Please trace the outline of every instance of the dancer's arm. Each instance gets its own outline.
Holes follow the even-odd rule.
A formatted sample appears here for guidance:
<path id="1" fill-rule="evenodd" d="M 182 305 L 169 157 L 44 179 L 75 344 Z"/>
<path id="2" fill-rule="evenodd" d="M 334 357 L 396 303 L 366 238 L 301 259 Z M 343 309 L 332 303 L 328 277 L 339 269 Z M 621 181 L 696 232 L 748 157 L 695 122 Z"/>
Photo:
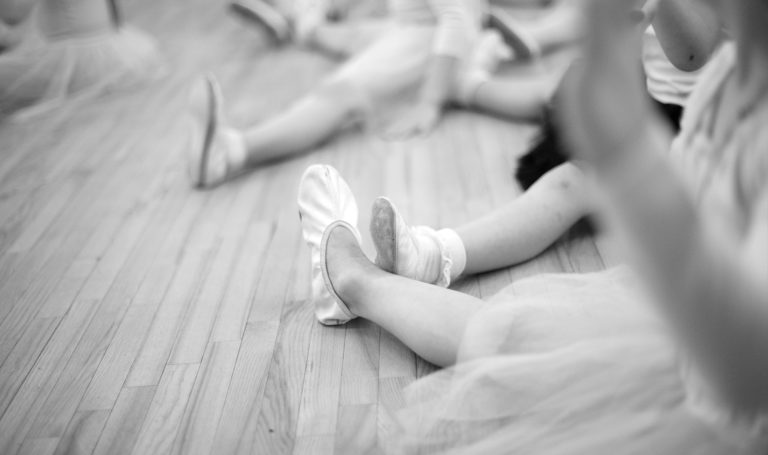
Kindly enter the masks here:
<path id="1" fill-rule="evenodd" d="M 603 188 L 607 211 L 613 223 L 635 249 L 638 263 L 658 294 L 662 314 L 715 388 L 733 405 L 745 411 L 768 407 L 768 355 L 768 257 L 768 184 L 764 184 L 760 205 L 754 208 L 749 232 L 736 232 L 704 221 L 696 204 L 679 177 L 664 158 L 669 144 L 669 135 L 653 117 L 643 95 L 642 81 L 630 60 L 622 59 L 621 55 L 631 53 L 633 37 L 620 26 L 623 6 L 614 0 L 598 0 L 590 10 L 591 23 L 583 73 L 570 79 L 563 107 L 575 152 L 590 164 Z"/>
<path id="2" fill-rule="evenodd" d="M 641 139 L 639 134 L 636 141 L 627 141 L 627 146 L 605 166 L 596 162 L 594 167 L 606 195 L 607 206 L 619 227 L 635 247 L 639 263 L 646 276 L 652 280 L 662 303 L 661 310 L 718 391 L 735 407 L 750 410 L 768 407 L 768 357 L 764 354 L 768 348 L 768 226 L 768 185 L 764 189 L 761 201 L 753 211 L 757 219 L 751 220 L 749 231 L 745 233 L 722 229 L 704 221 L 690 194 L 685 190 L 678 176 L 661 156 L 663 149 L 657 141 Z M 643 135 L 647 137 L 653 134 L 648 128 Z"/>
<path id="3" fill-rule="evenodd" d="M 652 24 L 664 52 L 673 64 L 679 69 L 685 71 L 695 71 L 704 66 L 722 39 L 722 33 L 719 21 L 714 11 L 700 0 L 658 0 L 652 13 Z"/>

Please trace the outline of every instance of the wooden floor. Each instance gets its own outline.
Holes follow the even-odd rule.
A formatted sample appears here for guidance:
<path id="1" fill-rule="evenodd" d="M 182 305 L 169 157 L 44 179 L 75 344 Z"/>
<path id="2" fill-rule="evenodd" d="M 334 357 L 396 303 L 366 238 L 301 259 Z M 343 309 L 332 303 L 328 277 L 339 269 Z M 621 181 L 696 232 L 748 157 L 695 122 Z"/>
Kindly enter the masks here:
<path id="1" fill-rule="evenodd" d="M 453 226 L 482 214 L 520 194 L 511 177 L 516 157 L 524 150 L 534 128 L 465 112 L 450 113 L 432 138 L 392 144 L 355 131 L 304 157 L 265 168 L 211 192 L 190 191 L 183 163 L 187 134 L 183 107 L 190 80 L 204 70 L 218 75 L 229 103 L 225 111 L 236 125 L 259 120 L 293 100 L 333 66 L 328 60 L 295 49 L 273 50 L 257 32 L 246 30 L 226 15 L 221 1 L 135 0 L 127 3 L 126 17 L 158 38 L 170 63 L 166 78 L 126 95 L 112 95 L 24 122 L 0 123 L 0 454 L 11 454 L 312 453 L 367 453 L 387 450 L 388 410 L 397 408 L 403 386 L 434 370 L 382 329 L 361 320 L 335 329 L 316 324 L 309 301 L 308 249 L 301 239 L 295 199 L 298 179 L 307 164 L 321 162 L 337 166 L 359 198 L 362 226 L 368 226 L 368 206 L 376 195 L 390 195 L 414 223 Z M 485 298 L 517 279 L 544 271 L 593 271 L 604 267 L 593 239 L 572 234 L 531 263 L 457 283 L 457 289 Z"/>

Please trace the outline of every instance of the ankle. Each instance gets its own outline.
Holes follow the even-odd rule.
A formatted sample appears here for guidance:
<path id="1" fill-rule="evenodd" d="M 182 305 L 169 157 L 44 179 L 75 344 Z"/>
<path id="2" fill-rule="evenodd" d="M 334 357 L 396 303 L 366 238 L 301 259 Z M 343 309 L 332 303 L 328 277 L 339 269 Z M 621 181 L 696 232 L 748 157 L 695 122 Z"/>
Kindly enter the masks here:
<path id="1" fill-rule="evenodd" d="M 466 248 L 460 235 L 455 230 L 446 228 L 437 232 L 437 237 L 441 243 L 441 248 L 451 262 L 442 270 L 442 275 L 449 275 L 441 278 L 448 279 L 448 283 L 452 282 L 462 275 L 466 269 L 467 261 L 467 257 Z"/>
<path id="2" fill-rule="evenodd" d="M 332 272 L 329 268 L 329 276 L 332 286 L 336 293 L 352 312 L 357 316 L 357 313 L 354 302 L 356 301 L 355 297 L 361 281 L 360 273 L 352 267 L 347 267 Z"/>
<path id="3" fill-rule="evenodd" d="M 371 283 L 371 281 L 376 279 L 375 270 L 379 270 L 365 258 L 358 260 L 344 264 L 339 264 L 333 268 L 329 263 L 329 277 L 334 290 L 351 312 L 357 316 L 361 316 L 361 305 L 365 302 L 363 296 L 365 287 Z"/>
<path id="4" fill-rule="evenodd" d="M 490 79 L 489 75 L 480 71 L 473 71 L 471 72 L 460 76 L 454 87 L 453 101 L 457 104 L 465 108 L 472 108 L 476 103 L 477 94 L 482 86 Z"/>

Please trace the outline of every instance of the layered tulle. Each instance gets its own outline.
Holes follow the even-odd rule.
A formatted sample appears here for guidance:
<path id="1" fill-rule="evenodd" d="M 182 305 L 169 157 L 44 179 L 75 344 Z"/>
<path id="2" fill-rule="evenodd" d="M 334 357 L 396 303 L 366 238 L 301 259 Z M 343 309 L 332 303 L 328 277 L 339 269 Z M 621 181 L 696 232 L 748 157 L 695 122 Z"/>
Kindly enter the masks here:
<path id="1" fill-rule="evenodd" d="M 394 451 L 407 453 L 526 454 L 724 454 L 757 453 L 765 441 L 758 436 L 739 433 L 726 422 L 706 419 L 691 404 L 686 385 L 680 374 L 680 357 L 671 339 L 625 268 L 585 275 L 544 275 L 514 284 L 492 299 L 470 322 L 461 345 L 458 365 L 418 380 L 406 389 L 406 407 L 396 413 L 400 434 Z"/>
<path id="2" fill-rule="evenodd" d="M 24 112 L 33 113 L 50 109 L 70 100 L 78 99 L 132 86 L 157 75 L 162 67 L 154 41 L 144 33 L 129 27 L 122 27 L 111 32 L 89 36 L 62 38 L 48 41 L 37 36 L 13 51 L 0 55 L 0 116 Z"/>

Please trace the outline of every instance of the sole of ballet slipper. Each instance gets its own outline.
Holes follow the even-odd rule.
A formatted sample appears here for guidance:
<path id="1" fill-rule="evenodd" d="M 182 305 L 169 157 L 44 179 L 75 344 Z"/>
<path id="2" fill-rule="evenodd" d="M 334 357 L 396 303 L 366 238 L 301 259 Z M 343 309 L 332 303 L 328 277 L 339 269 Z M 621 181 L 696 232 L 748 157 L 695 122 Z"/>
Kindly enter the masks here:
<path id="1" fill-rule="evenodd" d="M 350 231 L 356 239 L 360 239 L 356 228 L 347 222 L 342 220 L 337 220 L 326 227 L 323 234 L 320 246 L 320 265 L 327 295 L 319 296 L 312 296 L 316 299 L 332 299 L 341 311 L 347 318 L 343 319 L 328 319 L 319 321 L 325 325 L 340 325 L 348 322 L 357 317 L 352 314 L 336 292 L 331 281 L 327 267 L 327 245 L 330 235 L 336 227 L 342 227 Z"/>
<path id="2" fill-rule="evenodd" d="M 397 255 L 397 213 L 395 207 L 389 199 L 382 197 L 375 200 L 372 206 L 372 214 L 370 224 L 370 231 L 377 254 L 375 262 L 381 269 L 391 273 L 396 273 Z"/>
<path id="3" fill-rule="evenodd" d="M 205 116 L 206 122 L 202 146 L 200 153 L 200 160 L 198 164 L 197 177 L 194 182 L 194 186 L 199 189 L 209 188 L 210 184 L 206 180 L 207 170 L 211 148 L 218 128 L 221 100 L 220 89 L 215 79 L 212 75 L 207 75 L 204 80 L 206 97 L 206 104 L 203 108 L 203 112 L 195 115 Z M 193 105 L 193 109 L 199 107 Z"/>

